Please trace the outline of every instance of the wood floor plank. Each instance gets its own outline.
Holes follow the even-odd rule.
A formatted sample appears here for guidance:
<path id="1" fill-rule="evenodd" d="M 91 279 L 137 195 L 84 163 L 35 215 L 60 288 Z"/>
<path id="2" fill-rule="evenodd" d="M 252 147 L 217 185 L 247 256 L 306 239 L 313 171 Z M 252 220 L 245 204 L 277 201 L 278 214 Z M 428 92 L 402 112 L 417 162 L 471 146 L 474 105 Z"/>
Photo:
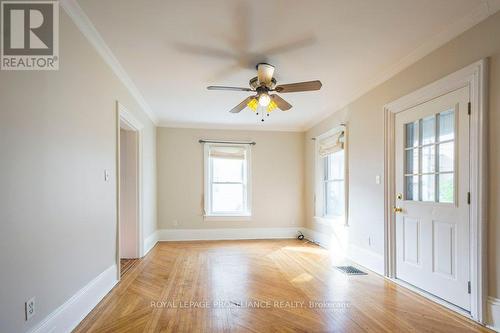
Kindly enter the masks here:
<path id="1" fill-rule="evenodd" d="M 492 332 L 478 324 L 381 277 L 371 273 L 364 276 L 347 276 L 332 268 L 332 262 L 329 252 L 313 244 L 295 240 L 250 241 L 170 242 L 159 242 L 146 257 L 127 267 L 127 272 L 119 283 L 76 328 L 75 332 L 306 332 Z"/>

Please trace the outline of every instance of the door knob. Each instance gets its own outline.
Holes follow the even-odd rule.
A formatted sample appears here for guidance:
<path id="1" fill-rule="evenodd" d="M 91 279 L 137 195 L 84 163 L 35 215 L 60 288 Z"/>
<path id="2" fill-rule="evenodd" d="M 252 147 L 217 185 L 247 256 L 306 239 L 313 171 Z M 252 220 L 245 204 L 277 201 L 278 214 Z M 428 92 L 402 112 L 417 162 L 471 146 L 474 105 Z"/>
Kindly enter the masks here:
<path id="1" fill-rule="evenodd" d="M 394 207 L 393 209 L 394 213 L 401 213 L 403 212 L 403 208 L 401 207 Z"/>

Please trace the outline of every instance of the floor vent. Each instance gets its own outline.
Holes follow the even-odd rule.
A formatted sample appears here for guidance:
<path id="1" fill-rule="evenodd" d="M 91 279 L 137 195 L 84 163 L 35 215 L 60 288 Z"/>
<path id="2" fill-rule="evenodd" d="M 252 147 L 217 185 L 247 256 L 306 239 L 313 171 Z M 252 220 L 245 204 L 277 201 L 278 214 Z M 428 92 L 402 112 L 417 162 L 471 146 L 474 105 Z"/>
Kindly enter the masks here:
<path id="1" fill-rule="evenodd" d="M 353 266 L 335 266 L 335 268 L 339 270 L 348 275 L 367 275 L 367 273 L 362 271 L 357 268 Z"/>

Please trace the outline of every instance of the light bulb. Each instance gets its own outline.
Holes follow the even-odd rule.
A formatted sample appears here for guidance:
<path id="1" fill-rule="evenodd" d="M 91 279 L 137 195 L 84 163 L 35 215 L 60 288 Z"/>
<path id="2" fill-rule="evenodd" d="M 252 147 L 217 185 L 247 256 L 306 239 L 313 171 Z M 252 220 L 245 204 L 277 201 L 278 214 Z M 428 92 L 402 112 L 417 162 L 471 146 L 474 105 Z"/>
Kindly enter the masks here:
<path id="1" fill-rule="evenodd" d="M 259 96 L 259 104 L 264 107 L 267 107 L 265 106 L 269 105 L 271 99 L 270 98 L 268 94 L 264 93 Z"/>

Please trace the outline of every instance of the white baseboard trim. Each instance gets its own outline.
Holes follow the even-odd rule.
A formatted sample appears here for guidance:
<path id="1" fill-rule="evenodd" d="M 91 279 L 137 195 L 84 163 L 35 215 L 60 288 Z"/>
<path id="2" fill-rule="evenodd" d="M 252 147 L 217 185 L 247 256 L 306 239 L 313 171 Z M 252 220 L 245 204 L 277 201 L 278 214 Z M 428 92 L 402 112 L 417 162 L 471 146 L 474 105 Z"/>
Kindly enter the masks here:
<path id="1" fill-rule="evenodd" d="M 348 251 L 348 258 L 354 262 L 380 275 L 384 275 L 384 256 L 373 251 L 351 244 L 349 244 Z"/>
<path id="2" fill-rule="evenodd" d="M 347 251 L 347 259 L 376 273 L 384 276 L 384 256 L 364 248 L 350 244 L 349 243 Z M 325 248 L 329 249 L 336 245 L 333 243 L 332 236 L 325 233 L 320 232 L 310 229 L 304 227 L 303 231 L 305 238 L 316 243 Z"/>
<path id="3" fill-rule="evenodd" d="M 298 227 L 288 227 L 284 228 L 228 228 L 206 229 L 161 229 L 157 231 L 158 235 L 158 241 L 183 241 L 206 240 L 223 240 L 268 239 L 288 239 L 297 237 L 298 233 L 302 228 Z"/>
<path id="4" fill-rule="evenodd" d="M 302 228 L 302 231 L 306 239 L 315 243 L 329 250 L 332 245 L 332 241 L 331 239 L 332 237 L 324 233 L 320 232 L 307 228 Z"/>
<path id="5" fill-rule="evenodd" d="M 117 265 L 112 265 L 82 288 L 62 305 L 54 311 L 41 322 L 29 331 L 29 333 L 62 333 L 71 332 L 114 286 L 118 282 L 117 277 Z"/>
<path id="6" fill-rule="evenodd" d="M 500 299 L 490 296 L 489 296 L 487 300 L 487 326 L 497 332 L 500 332 Z"/>
<path id="7" fill-rule="evenodd" d="M 145 239 L 144 243 L 143 256 L 147 255 L 151 249 L 155 246 L 158 241 L 158 235 L 159 237 L 158 230 L 155 230 L 152 234 Z"/>

